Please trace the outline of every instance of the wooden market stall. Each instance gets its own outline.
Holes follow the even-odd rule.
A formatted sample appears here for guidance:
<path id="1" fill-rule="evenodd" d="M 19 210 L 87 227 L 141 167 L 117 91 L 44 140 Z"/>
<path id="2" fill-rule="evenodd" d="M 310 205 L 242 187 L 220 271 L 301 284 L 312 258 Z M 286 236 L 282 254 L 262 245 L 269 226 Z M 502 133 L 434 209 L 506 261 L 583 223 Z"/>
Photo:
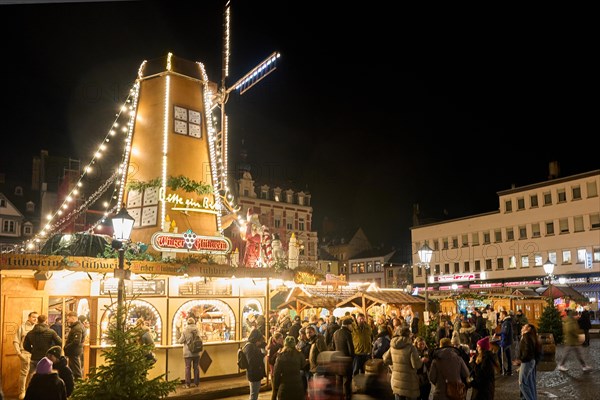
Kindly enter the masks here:
<path id="1" fill-rule="evenodd" d="M 285 301 L 277 307 L 280 310 L 289 309 L 302 317 L 309 316 L 308 314 L 313 314 L 320 315 L 323 309 L 327 310 L 331 316 L 337 307 L 338 308 L 337 304 L 342 300 L 350 297 L 354 295 L 359 291 L 359 287 L 349 285 L 343 286 L 321 285 L 296 285 L 289 293 Z"/>

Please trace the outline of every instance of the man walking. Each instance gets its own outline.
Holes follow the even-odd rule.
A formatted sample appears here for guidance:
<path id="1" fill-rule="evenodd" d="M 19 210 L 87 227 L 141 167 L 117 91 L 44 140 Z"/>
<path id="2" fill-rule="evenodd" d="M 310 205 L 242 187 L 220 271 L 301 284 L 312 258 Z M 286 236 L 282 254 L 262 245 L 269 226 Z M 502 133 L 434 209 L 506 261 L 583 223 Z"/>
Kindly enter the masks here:
<path id="1" fill-rule="evenodd" d="M 85 329 L 83 325 L 80 321 L 76 312 L 72 311 L 66 314 L 67 323 L 70 328 L 69 332 L 65 341 L 64 352 L 68 360 L 68 364 L 72 371 L 75 380 L 82 378 L 81 357 L 83 352 L 84 334 Z"/>
<path id="2" fill-rule="evenodd" d="M 28 383 L 28 376 L 31 354 L 23 348 L 23 344 L 25 337 L 34 327 L 37 322 L 38 316 L 38 312 L 33 311 L 28 314 L 27 319 L 18 329 L 13 339 L 13 345 L 18 356 L 21 364 L 19 380 L 19 392 L 18 399 L 24 399 L 25 394 Z"/>
<path id="3" fill-rule="evenodd" d="M 50 329 L 47 324 L 47 316 L 42 314 L 37 317 L 37 323 L 29 333 L 25 337 L 23 344 L 23 348 L 27 351 L 31 353 L 31 356 L 27 381 L 29 381 L 36 370 L 37 365 L 40 360 L 45 357 L 47 352 L 54 345 L 62 346 L 62 341 L 55 331 Z"/>
<path id="4" fill-rule="evenodd" d="M 353 360 L 355 356 L 355 351 L 352 337 L 353 323 L 353 317 L 347 317 L 342 320 L 342 327 L 335 332 L 333 336 L 334 350 L 340 352 L 346 361 L 341 372 L 343 375 L 337 377 L 337 387 L 344 390 L 339 390 L 339 394 L 343 392 L 345 400 L 350 400 L 352 396 L 352 378 L 353 380 L 352 370 Z"/>

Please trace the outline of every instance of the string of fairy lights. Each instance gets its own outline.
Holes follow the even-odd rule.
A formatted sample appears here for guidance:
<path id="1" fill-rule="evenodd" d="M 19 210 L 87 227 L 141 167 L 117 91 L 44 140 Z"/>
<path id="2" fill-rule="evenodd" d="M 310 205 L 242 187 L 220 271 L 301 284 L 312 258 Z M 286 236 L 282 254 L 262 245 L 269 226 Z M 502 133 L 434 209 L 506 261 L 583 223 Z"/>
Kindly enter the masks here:
<path id="1" fill-rule="evenodd" d="M 80 176 L 58 208 L 47 216 L 45 222 L 38 232 L 21 246 L 21 251 L 28 251 L 41 248 L 48 238 L 67 229 L 72 221 L 86 211 L 102 197 L 112 185 L 113 189 L 110 200 L 104 201 L 102 217 L 88 227 L 85 232 L 90 233 L 101 231 L 102 225 L 111 214 L 119 211 L 123 202 L 128 165 L 130 158 L 140 90 L 140 82 L 143 78 L 143 70 L 148 61 L 143 61 L 138 70 L 138 79 L 130 90 L 127 98 L 117 114 L 110 128 L 88 164 L 83 168 Z M 221 132 L 218 131 L 219 122 L 214 113 L 213 99 L 215 95 L 210 88 L 204 64 L 197 62 L 202 77 L 204 109 L 207 110 L 206 126 L 208 139 L 212 184 L 217 212 L 217 226 L 222 235 L 224 231 L 221 218 L 224 213 L 236 213 L 240 208 L 234 203 L 234 197 L 228 186 L 227 163 L 227 139 L 228 123 L 224 113 L 220 124 Z M 97 164 L 109 150 L 118 134 L 124 135 L 124 144 L 122 156 L 119 164 L 109 178 L 105 181 L 85 200 L 76 205 L 82 194 L 91 189 L 86 186 L 86 177 L 92 173 Z M 167 180 L 167 165 L 166 158 L 168 147 L 168 135 L 170 103 L 170 77 L 168 73 L 166 77 L 163 150 L 162 159 L 162 185 L 164 191 Z M 164 223 L 166 212 L 166 202 L 162 202 L 161 215 L 161 228 Z M 167 61 L 167 71 L 171 73 L 171 63 L 172 53 L 168 54 Z M 238 217 L 238 223 L 245 224 L 244 218 Z M 121 122 L 123 118 L 127 118 L 125 123 Z"/>

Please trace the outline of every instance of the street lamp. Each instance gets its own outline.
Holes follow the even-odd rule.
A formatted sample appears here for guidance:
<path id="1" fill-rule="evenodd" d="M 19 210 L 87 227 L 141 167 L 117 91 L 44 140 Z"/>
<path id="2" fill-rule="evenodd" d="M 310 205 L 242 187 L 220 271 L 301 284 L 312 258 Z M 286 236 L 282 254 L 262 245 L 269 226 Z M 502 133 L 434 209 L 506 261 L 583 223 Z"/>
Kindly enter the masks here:
<path id="1" fill-rule="evenodd" d="M 544 270 L 548 277 L 550 293 L 550 296 L 552 300 L 552 305 L 554 305 L 553 293 L 552 282 L 553 273 L 555 266 L 553 262 L 549 260 L 549 257 L 546 262 L 543 265 Z"/>
<path id="2" fill-rule="evenodd" d="M 427 273 L 433 252 L 433 250 L 425 242 L 418 251 L 418 253 L 421 263 L 425 264 L 424 268 L 425 272 L 425 282 L 424 286 L 425 292 L 425 313 L 427 313 L 424 319 L 427 320 L 428 318 L 428 278 Z"/>
<path id="3" fill-rule="evenodd" d="M 112 241 L 112 248 L 119 251 L 118 263 L 118 267 L 114 272 L 114 277 L 118 278 L 117 299 L 117 329 L 122 331 L 123 327 L 122 324 L 123 320 L 122 316 L 124 297 L 124 279 L 129 279 L 130 275 L 130 271 L 124 271 L 124 262 L 125 242 L 129 241 L 133 225 L 135 221 L 127 212 L 125 208 L 122 208 L 112 219 L 114 241 Z"/>

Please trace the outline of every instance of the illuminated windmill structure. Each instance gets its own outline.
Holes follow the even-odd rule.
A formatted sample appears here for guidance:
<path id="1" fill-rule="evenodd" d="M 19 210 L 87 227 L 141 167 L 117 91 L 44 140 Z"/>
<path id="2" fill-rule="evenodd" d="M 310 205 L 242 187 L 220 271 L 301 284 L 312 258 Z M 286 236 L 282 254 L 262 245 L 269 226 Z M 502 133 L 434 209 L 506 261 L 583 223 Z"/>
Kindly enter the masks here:
<path id="1" fill-rule="evenodd" d="M 221 88 L 209 80 L 203 64 L 182 59 L 169 53 L 166 57 L 141 64 L 133 91 L 133 106 L 135 118 L 129 131 L 123 164 L 118 204 L 124 204 L 135 221 L 132 240 L 151 244 L 155 249 L 170 257 L 179 252 L 190 253 L 228 254 L 231 250 L 231 242 L 223 236 L 223 231 L 235 218 L 236 208 L 229 190 L 227 173 L 228 137 L 225 105 L 231 92 L 238 89 L 241 95 L 275 69 L 279 54 L 275 52 L 230 87 L 225 87 L 229 66 L 229 25 L 230 7 L 228 3 L 225 10 L 223 62 Z M 212 114 L 220 107 L 220 121 Z"/>

